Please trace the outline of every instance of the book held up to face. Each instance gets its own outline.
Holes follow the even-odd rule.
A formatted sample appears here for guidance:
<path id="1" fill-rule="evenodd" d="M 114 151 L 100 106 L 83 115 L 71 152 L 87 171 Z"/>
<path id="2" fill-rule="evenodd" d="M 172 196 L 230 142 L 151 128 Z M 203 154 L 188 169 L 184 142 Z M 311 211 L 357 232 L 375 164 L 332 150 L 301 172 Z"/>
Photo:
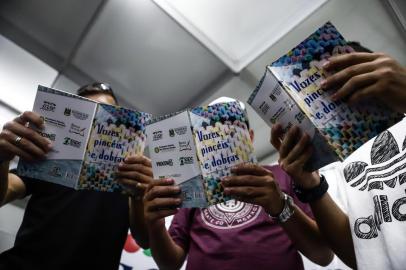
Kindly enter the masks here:
<path id="1" fill-rule="evenodd" d="M 34 104 L 33 111 L 39 114 L 44 119 L 45 129 L 37 131 L 43 136 L 51 140 L 53 146 L 51 152 L 47 156 L 45 160 L 31 163 L 20 160 L 17 169 L 19 175 L 63 185 L 71 188 L 78 189 L 114 192 L 123 192 L 124 188 L 114 179 L 118 164 L 124 160 L 127 155 L 142 154 L 144 150 L 146 141 L 145 132 L 145 124 L 150 118 L 149 114 L 128 109 L 118 106 L 99 103 L 92 100 L 65 92 L 45 87 L 39 85 Z"/>
<path id="2" fill-rule="evenodd" d="M 402 119 L 402 115 L 372 101 L 354 106 L 348 106 L 344 101 L 333 101 L 332 96 L 334 90 L 323 90 L 320 85 L 325 76 L 322 66 L 332 56 L 354 52 L 331 22 L 327 22 L 294 48 L 267 67 L 264 75 L 250 97 L 248 102 L 269 126 L 280 123 L 285 134 L 294 125 L 298 126 L 312 138 L 313 154 L 305 166 L 306 170 L 313 171 L 335 161 L 342 161 L 367 141 Z"/>
<path id="3" fill-rule="evenodd" d="M 231 174 L 229 169 L 236 165 L 249 162 L 254 163 L 256 162 L 250 137 L 247 115 L 238 102 L 227 102 L 190 109 L 158 118 L 153 120 L 147 126 L 146 130 L 152 163 L 154 178 L 173 178 L 176 184 L 180 186 L 182 193 L 182 208 L 202 208 L 229 200 L 229 197 L 224 195 L 221 183 L 221 178 Z"/>

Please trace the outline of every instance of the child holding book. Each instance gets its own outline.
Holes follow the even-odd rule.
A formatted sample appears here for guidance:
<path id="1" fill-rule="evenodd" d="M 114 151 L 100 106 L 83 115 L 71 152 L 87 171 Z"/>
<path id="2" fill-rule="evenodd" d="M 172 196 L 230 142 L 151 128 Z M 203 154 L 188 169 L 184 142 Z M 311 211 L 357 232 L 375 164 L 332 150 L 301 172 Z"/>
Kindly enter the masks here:
<path id="1" fill-rule="evenodd" d="M 317 226 L 307 205 L 299 202 L 293 192 L 291 178 L 278 166 L 261 166 L 253 164 L 245 164 L 234 167 L 232 171 L 234 176 L 225 177 L 222 181 L 225 194 L 237 199 L 203 209 L 177 209 L 181 203 L 179 187 L 174 185 L 174 181 L 170 179 L 155 180 L 150 185 L 144 199 L 144 212 L 149 234 L 149 242 L 153 257 L 160 269 L 177 269 L 181 267 L 187 255 L 187 269 L 243 269 L 254 268 L 258 270 L 263 269 L 303 269 L 303 263 L 298 251 L 300 251 L 311 260 L 322 265 L 329 264 L 333 255 L 321 237 Z M 170 228 L 166 231 L 164 218 L 171 215 L 175 215 Z"/>

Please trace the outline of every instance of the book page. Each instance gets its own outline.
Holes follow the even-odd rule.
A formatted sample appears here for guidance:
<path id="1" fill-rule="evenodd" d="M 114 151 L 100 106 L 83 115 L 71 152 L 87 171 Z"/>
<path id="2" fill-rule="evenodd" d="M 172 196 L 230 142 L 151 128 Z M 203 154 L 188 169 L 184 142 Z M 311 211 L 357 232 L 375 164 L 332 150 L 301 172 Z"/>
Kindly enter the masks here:
<path id="1" fill-rule="evenodd" d="M 45 126 L 45 130 L 37 130 L 41 135 L 51 140 L 53 146 L 51 151 L 47 156 L 46 160 L 40 162 L 28 163 L 21 160 L 18 167 L 18 173 L 21 175 L 43 180 L 73 188 L 76 186 L 83 160 L 87 141 L 96 107 L 96 103 L 87 99 L 61 91 L 41 86 L 39 86 L 34 103 L 33 111 L 39 114 L 44 120 Z"/>
<path id="2" fill-rule="evenodd" d="M 220 203 L 230 200 L 231 198 L 224 195 L 221 183 L 221 178 L 230 175 L 230 169 L 235 165 L 249 162 L 256 163 L 256 159 L 252 143 L 249 132 L 247 115 L 237 102 L 230 102 L 228 103 L 220 103 L 209 106 L 204 106 L 196 108 L 191 111 L 190 117 L 192 122 L 194 138 L 196 144 L 197 154 L 200 166 L 202 170 L 207 197 L 209 205 Z"/>
<path id="3" fill-rule="evenodd" d="M 78 189 L 113 192 L 124 192 L 125 188 L 115 180 L 115 174 L 118 164 L 124 161 L 125 157 L 138 154 L 143 154 L 146 142 L 145 128 L 145 124 L 150 118 L 149 114 L 117 106 L 99 103 L 94 118 L 91 133 L 86 150 L 85 157 L 78 187 Z"/>
<path id="4" fill-rule="evenodd" d="M 150 154 L 152 163 L 153 174 L 155 179 L 169 178 L 174 179 L 175 183 L 180 186 L 182 193 L 182 203 L 181 207 L 186 208 L 196 207 L 201 208 L 207 206 L 206 196 L 203 187 L 203 180 L 200 168 L 197 161 L 195 144 L 194 142 L 188 110 L 163 117 L 157 119 L 147 126 L 146 130 L 148 138 Z"/>

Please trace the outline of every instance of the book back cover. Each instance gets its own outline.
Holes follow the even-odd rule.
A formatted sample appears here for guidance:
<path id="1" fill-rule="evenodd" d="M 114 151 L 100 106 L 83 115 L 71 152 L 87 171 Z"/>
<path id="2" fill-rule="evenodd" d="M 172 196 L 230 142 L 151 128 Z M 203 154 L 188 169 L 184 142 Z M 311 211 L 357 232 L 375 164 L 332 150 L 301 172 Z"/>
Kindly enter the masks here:
<path id="1" fill-rule="evenodd" d="M 207 207 L 207 203 L 203 185 L 203 180 L 201 171 L 197 160 L 195 143 L 194 142 L 189 115 L 189 111 L 185 110 L 155 118 L 148 124 L 146 129 L 154 179 L 160 179 L 167 178 L 174 179 L 176 185 L 180 186 L 182 194 L 182 203 L 181 208 L 202 208 Z"/>
<path id="2" fill-rule="evenodd" d="M 21 159 L 16 170 L 19 175 L 42 180 L 62 185 L 72 188 L 76 187 L 78 180 L 84 157 L 85 149 L 97 104 L 90 100 L 72 94 L 42 86 L 38 86 L 37 94 L 34 103 L 33 111 L 39 114 L 44 119 L 45 129 L 40 130 L 33 126 L 30 126 L 45 137 L 52 141 L 52 150 L 47 155 L 46 159 L 42 161 L 28 163 Z"/>

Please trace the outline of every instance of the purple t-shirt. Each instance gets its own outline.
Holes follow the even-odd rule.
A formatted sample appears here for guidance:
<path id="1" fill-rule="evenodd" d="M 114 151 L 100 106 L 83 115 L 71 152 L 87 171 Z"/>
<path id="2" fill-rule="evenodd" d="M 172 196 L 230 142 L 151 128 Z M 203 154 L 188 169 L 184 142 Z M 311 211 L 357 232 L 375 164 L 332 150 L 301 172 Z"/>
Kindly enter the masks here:
<path id="1" fill-rule="evenodd" d="M 233 200 L 223 204 L 215 205 L 205 209 L 181 209 L 174 217 L 169 232 L 174 241 L 188 253 L 187 262 L 187 269 L 197 270 L 202 269 L 240 269 L 265 270 L 276 269 L 280 270 L 287 269 L 303 269 L 303 262 L 297 250 L 283 228 L 269 217 L 262 207 Z M 301 208 L 306 214 L 313 218 L 309 205 L 300 202 L 294 194 L 292 184 L 292 179 L 278 166 L 264 166 L 271 170 L 282 191 L 292 196 L 297 206 Z"/>

